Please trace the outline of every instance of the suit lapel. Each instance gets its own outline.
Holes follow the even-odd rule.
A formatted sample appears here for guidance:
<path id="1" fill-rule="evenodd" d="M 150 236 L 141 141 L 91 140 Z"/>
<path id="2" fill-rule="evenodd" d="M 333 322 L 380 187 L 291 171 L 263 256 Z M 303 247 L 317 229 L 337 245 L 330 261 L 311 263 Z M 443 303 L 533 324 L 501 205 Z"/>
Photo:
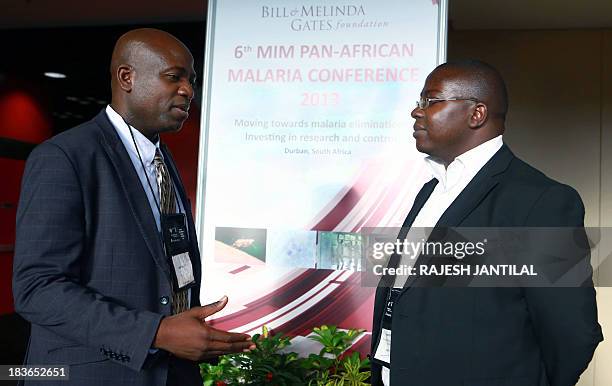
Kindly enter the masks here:
<path id="1" fill-rule="evenodd" d="M 487 195 L 499 182 L 499 175 L 503 173 L 508 167 L 514 156 L 508 147 L 504 144 L 484 166 L 479 171 L 442 215 L 436 225 L 436 228 L 443 228 L 456 227 L 460 226 L 463 221 L 482 201 Z M 432 257 L 420 255 L 414 265 L 428 265 Z M 404 291 L 413 286 L 414 282 L 418 280 L 418 276 L 410 276 L 404 285 Z"/>
<path id="2" fill-rule="evenodd" d="M 378 342 L 380 329 L 382 322 L 382 316 L 386 301 L 389 288 L 393 287 L 395 279 L 395 275 L 384 275 L 378 283 L 376 294 L 374 315 L 381 315 L 381 319 L 374 321 L 372 340 L 372 350 L 375 349 L 374 345 Z M 403 223 L 399 233 L 397 239 L 404 239 L 408 233 L 409 229 L 420 211 L 434 190 L 439 180 L 434 178 L 427 182 L 420 190 L 415 198 L 413 205 Z M 393 268 L 397 268 L 402 258 L 395 252 L 389 259 L 387 267 Z"/>
<path id="3" fill-rule="evenodd" d="M 424 185 L 419 192 L 416 197 L 413 205 L 409 213 L 403 223 L 402 228 L 410 228 L 412 225 L 418 214 L 425 204 L 433 192 L 435 188 L 438 183 L 437 179 L 433 178 Z"/>
<path id="4" fill-rule="evenodd" d="M 506 170 L 514 156 L 508 147 L 504 144 L 498 151 L 480 170 L 468 184 L 443 214 L 435 226 L 440 227 L 458 227 L 462 222 L 481 202 L 492 189 L 498 184 L 499 180 L 498 176 Z"/>
<path id="5" fill-rule="evenodd" d="M 159 268 L 165 273 L 169 281 L 171 281 L 171 276 L 155 220 L 145 192 L 138 176 L 132 165 L 132 162 L 114 127 L 103 110 L 94 119 L 101 129 L 104 140 L 103 146 L 109 157 L 121 184 L 122 189 L 143 238 L 148 249 Z"/>
<path id="6" fill-rule="evenodd" d="M 401 240 L 406 237 L 410 228 L 416 217 L 434 190 L 438 182 L 438 180 L 434 178 L 427 182 L 420 190 L 415 199 L 412 207 L 403 223 L 397 238 Z M 394 268 L 398 268 L 401 258 L 397 253 L 393 253 L 389 259 L 387 267 Z M 379 286 L 388 287 L 392 286 L 395 278 L 393 275 L 385 275 L 379 283 Z"/>

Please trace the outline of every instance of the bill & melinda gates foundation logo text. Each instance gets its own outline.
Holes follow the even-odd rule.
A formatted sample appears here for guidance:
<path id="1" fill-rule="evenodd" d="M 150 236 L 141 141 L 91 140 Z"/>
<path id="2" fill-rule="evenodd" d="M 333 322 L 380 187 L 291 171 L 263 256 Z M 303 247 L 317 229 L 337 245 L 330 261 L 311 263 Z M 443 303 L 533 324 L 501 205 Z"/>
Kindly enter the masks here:
<path id="1" fill-rule="evenodd" d="M 344 5 L 340 6 L 324 5 L 318 6 L 305 6 L 293 8 L 281 7 L 276 7 L 262 6 L 262 18 L 280 18 L 299 17 L 303 18 L 308 17 L 316 17 L 361 16 L 365 16 L 365 12 L 362 5 Z"/>
<path id="2" fill-rule="evenodd" d="M 351 4 L 347 5 L 306 5 L 291 7 L 262 6 L 260 16 L 264 19 L 286 19 L 289 23 L 290 30 L 295 31 L 327 31 L 354 28 L 379 28 L 388 26 L 388 22 L 382 21 L 365 20 L 366 13 L 363 5 L 358 5 Z"/>

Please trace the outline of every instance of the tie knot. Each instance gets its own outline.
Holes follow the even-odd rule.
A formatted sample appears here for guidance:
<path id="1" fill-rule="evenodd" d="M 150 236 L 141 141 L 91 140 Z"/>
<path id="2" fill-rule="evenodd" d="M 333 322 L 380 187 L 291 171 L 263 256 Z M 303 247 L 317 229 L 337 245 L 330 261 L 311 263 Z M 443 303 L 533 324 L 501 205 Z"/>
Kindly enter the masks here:
<path id="1" fill-rule="evenodd" d="M 159 148 L 156 148 L 156 150 L 155 155 L 153 160 L 156 165 L 165 163 L 164 162 L 163 157 Z"/>
<path id="2" fill-rule="evenodd" d="M 157 173 L 157 182 L 160 201 L 160 209 L 163 214 L 176 213 L 175 196 L 173 185 L 167 168 L 163 160 L 162 154 L 158 148 L 153 159 Z"/>

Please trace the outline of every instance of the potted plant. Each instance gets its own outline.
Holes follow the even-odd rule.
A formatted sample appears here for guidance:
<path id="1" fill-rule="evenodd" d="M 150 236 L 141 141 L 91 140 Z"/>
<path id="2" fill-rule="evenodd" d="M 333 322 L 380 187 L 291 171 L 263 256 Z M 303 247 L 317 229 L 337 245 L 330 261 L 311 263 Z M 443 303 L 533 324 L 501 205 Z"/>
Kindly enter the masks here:
<path id="1" fill-rule="evenodd" d="M 289 338 L 281 334 L 271 335 L 264 325 L 261 334 L 257 334 L 252 337 L 256 348 L 250 352 L 221 356 L 217 365 L 201 364 L 201 372 L 205 386 L 245 385 L 310 386 L 365 386 L 370 376 L 369 361 L 361 358 L 358 352 L 346 355 L 346 351 L 357 337 L 364 330 L 342 330 L 334 326 L 323 326 L 313 329 L 313 335 L 309 338 L 319 342 L 323 346 L 318 354 L 311 354 L 306 358 L 299 357 L 297 353 L 290 352 L 288 348 L 291 344 Z"/>

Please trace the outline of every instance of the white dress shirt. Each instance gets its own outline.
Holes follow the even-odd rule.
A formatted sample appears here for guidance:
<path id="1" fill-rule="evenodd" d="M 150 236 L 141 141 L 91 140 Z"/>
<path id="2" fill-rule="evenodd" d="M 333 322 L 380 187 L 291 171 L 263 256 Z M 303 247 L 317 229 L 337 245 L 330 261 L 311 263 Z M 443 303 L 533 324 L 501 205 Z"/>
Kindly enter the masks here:
<path id="1" fill-rule="evenodd" d="M 443 214 L 473 178 L 503 145 L 502 135 L 500 135 L 464 153 L 457 157 L 445 168 L 444 164 L 432 157 L 427 157 L 426 161 L 430 168 L 432 173 L 432 177 L 437 179 L 438 183 L 431 195 L 413 222 L 412 227 L 434 227 Z"/>
<path id="2" fill-rule="evenodd" d="M 503 145 L 502 134 L 488 141 L 487 141 L 455 158 L 446 168 L 440 161 L 430 156 L 425 159 L 432 172 L 432 178 L 436 178 L 438 182 L 432 193 L 416 217 L 407 236 L 407 240 L 419 240 L 428 237 L 422 228 L 433 228 L 445 212 L 474 177 Z M 390 369 L 383 365 L 382 372 L 382 379 L 385 386 L 390 386 Z M 397 276 L 394 287 L 403 287 L 407 277 Z M 415 261 L 402 259 L 400 265 L 413 265 Z M 391 343 L 390 333 L 388 343 Z M 390 352 L 389 346 L 386 351 Z"/>

